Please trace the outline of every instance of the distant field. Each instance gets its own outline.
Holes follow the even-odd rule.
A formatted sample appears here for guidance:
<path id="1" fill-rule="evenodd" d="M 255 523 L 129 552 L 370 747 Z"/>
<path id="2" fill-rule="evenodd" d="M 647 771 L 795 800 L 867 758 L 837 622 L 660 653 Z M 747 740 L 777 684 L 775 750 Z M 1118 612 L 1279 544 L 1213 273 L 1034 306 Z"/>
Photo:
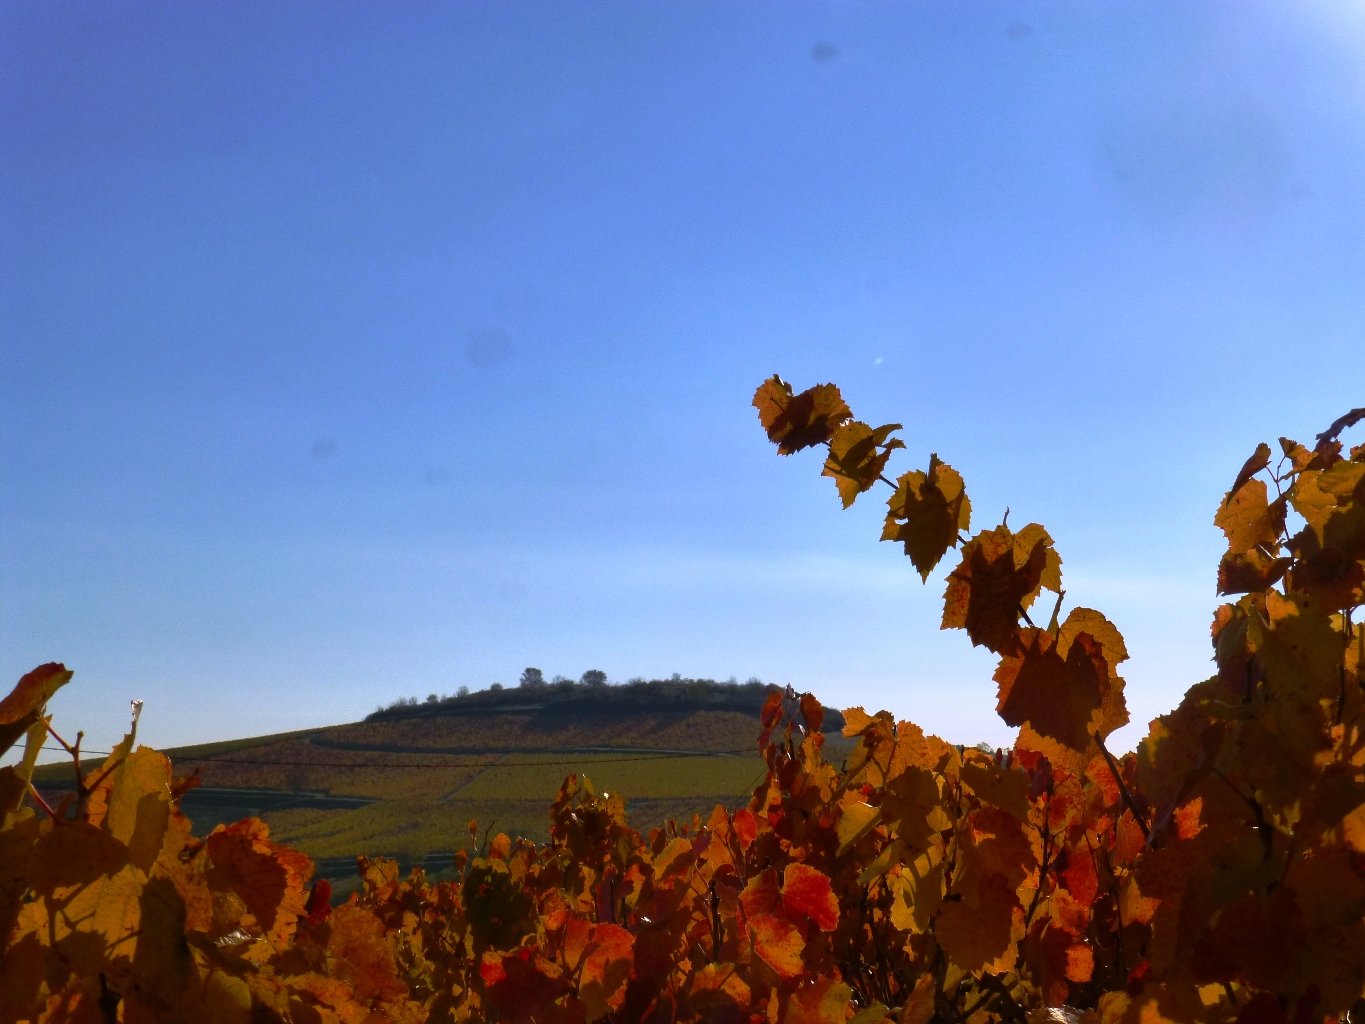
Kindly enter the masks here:
<path id="1" fill-rule="evenodd" d="M 381 750 L 351 751 L 313 745 L 306 737 L 234 751 L 213 762 L 180 756 L 177 751 L 169 751 L 178 774 L 198 769 L 204 786 L 250 787 L 323 792 L 376 799 L 437 800 L 460 789 L 486 765 L 498 761 L 500 754 L 393 753 Z"/>
<path id="2" fill-rule="evenodd" d="M 516 756 L 516 767 L 506 765 L 507 758 L 475 776 L 453 796 L 462 801 L 525 799 L 547 801 L 557 793 L 567 773 L 576 771 L 591 778 L 597 791 L 618 792 L 628 799 L 673 799 L 705 796 L 721 798 L 747 795 L 764 775 L 765 763 L 759 757 L 671 757 L 647 760 L 629 757 L 608 761 L 594 754 L 577 765 L 564 765 L 561 755 Z"/>
<path id="3" fill-rule="evenodd" d="M 548 837 L 550 802 L 570 772 L 588 776 L 597 790 L 622 794 L 632 826 L 644 831 L 670 818 L 689 821 L 693 814 L 708 815 L 717 803 L 732 808 L 742 805 L 765 772 L 757 747 L 757 699 L 752 710 L 709 706 L 674 696 L 650 704 L 648 689 L 598 702 L 581 698 L 531 707 L 521 694 L 505 695 L 497 705 L 464 704 L 383 713 L 364 722 L 167 750 L 177 774 L 199 771 L 201 788 L 187 796 L 185 806 L 199 833 L 248 814 L 264 818 L 275 837 L 328 864 L 329 874 L 345 874 L 357 854 L 396 856 L 405 863 L 440 857 L 468 844 L 468 821 L 540 842 Z M 48 789 L 69 785 L 70 765 L 51 765 L 39 770 L 39 780 Z M 830 748 L 846 743 L 831 733 Z M 695 751 L 699 756 L 660 756 Z"/>
<path id="4" fill-rule="evenodd" d="M 417 746 L 433 748 L 528 750 L 605 746 L 695 750 L 756 752 L 757 716 L 731 711 L 644 711 L 551 706 L 538 711 L 502 711 L 423 718 L 372 721 L 336 727 L 314 735 L 321 741 L 332 743 Z"/>
<path id="5" fill-rule="evenodd" d="M 485 829 L 523 837 L 539 843 L 549 838 L 549 801 L 486 800 L 434 805 L 398 801 L 377 803 L 354 811 L 320 811 L 298 810 L 269 811 L 262 815 L 274 837 L 318 859 L 352 859 L 359 853 L 395 857 L 404 865 L 469 847 L 468 821 L 477 820 L 481 838 Z M 670 819 L 689 823 L 695 814 L 707 818 L 717 804 L 733 809 L 742 804 L 744 799 L 695 797 L 687 798 L 630 800 L 627 805 L 628 824 L 644 833 Z"/>
<path id="6" fill-rule="evenodd" d="M 468 820 L 478 819 L 484 826 L 496 821 L 496 829 L 542 842 L 548 835 L 549 805 L 570 772 L 589 777 L 598 791 L 615 792 L 626 798 L 631 823 L 643 828 L 662 823 L 662 817 L 643 819 L 641 813 L 668 812 L 672 817 L 708 814 L 717 803 L 732 807 L 742 804 L 764 775 L 764 762 L 756 757 L 672 757 L 643 761 L 629 754 L 609 761 L 599 754 L 584 755 L 576 764 L 566 764 L 563 754 L 505 756 L 495 760 L 448 796 L 437 800 L 390 798 L 359 808 L 344 810 L 283 809 L 263 815 L 283 840 L 316 857 L 336 857 L 363 851 L 397 854 L 407 859 L 466 845 Z"/>

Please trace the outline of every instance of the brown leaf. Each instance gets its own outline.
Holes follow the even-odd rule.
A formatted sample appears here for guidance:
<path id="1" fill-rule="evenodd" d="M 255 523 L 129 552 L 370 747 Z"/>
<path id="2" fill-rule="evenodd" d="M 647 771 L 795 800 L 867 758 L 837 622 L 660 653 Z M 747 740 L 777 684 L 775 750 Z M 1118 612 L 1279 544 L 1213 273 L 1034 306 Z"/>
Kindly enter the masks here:
<path id="1" fill-rule="evenodd" d="M 836 976 L 822 976 L 810 984 L 801 987 L 791 995 L 784 1024 L 844 1024 L 852 995 L 852 989 Z"/>
<path id="2" fill-rule="evenodd" d="M 1293 559 L 1285 557 L 1272 558 L 1256 547 L 1244 553 L 1227 552 L 1223 556 L 1217 569 L 1218 593 L 1224 595 L 1258 592 L 1267 590 L 1280 580 L 1293 563 Z"/>
<path id="3" fill-rule="evenodd" d="M 818 699 L 809 693 L 803 693 L 799 702 L 800 710 L 810 732 L 815 733 L 821 732 L 824 718 L 824 710 Z"/>
<path id="4" fill-rule="evenodd" d="M 1285 523 L 1286 502 L 1282 498 L 1268 504 L 1266 484 L 1262 481 L 1253 479 L 1246 482 L 1235 492 L 1229 494 L 1220 506 L 1213 523 L 1225 533 L 1231 553 L 1246 553 L 1259 545 L 1273 546 L 1277 544 Z"/>
<path id="5" fill-rule="evenodd" d="M 344 904 L 333 911 L 328 923 L 328 953 L 333 959 L 333 973 L 353 986 L 357 999 L 367 1003 L 373 999 L 391 1000 L 407 995 L 407 988 L 398 976 L 392 949 L 386 940 L 383 922 L 369 910 L 354 904 Z"/>
<path id="6" fill-rule="evenodd" d="M 901 428 L 901 424 L 887 424 L 874 429 L 860 421 L 850 421 L 840 426 L 830 440 L 830 452 L 821 475 L 834 478 L 844 508 L 851 506 L 859 494 L 871 488 L 883 472 L 892 450 L 905 447 L 901 439 L 889 438 L 892 432 Z"/>
<path id="7" fill-rule="evenodd" d="M 933 1017 L 936 1007 L 937 983 L 932 973 L 927 972 L 918 978 L 910 995 L 907 999 L 900 1015 L 900 1024 L 927 1024 Z"/>
<path id="8" fill-rule="evenodd" d="M 1261 441 L 1251 457 L 1245 462 L 1228 493 L 1228 497 L 1238 492 L 1245 483 L 1268 466 L 1272 453 L 1268 444 Z M 1280 442 L 1284 445 L 1283 437 Z"/>
<path id="9" fill-rule="evenodd" d="M 961 476 L 950 466 L 939 461 L 936 454 L 932 454 L 928 472 L 912 471 L 902 475 L 897 482 L 896 490 L 888 501 L 888 511 L 881 540 L 902 542 L 907 555 L 925 580 L 949 548 L 957 546 L 959 532 L 970 527 L 970 505 Z"/>
<path id="10" fill-rule="evenodd" d="M 984 802 L 1006 811 L 1021 821 L 1027 820 L 1029 809 L 1028 793 L 1030 781 L 1028 775 L 1022 771 L 972 763 L 964 763 L 959 771 L 959 778 Z"/>
<path id="11" fill-rule="evenodd" d="M 1012 968 L 1017 956 L 1017 940 L 1022 934 L 1022 911 L 1013 890 L 1002 876 L 991 874 L 983 876 L 971 897 L 945 902 L 941 905 L 936 925 L 936 936 L 952 962 L 965 971 L 974 973 L 985 970 L 1000 974 Z"/>
<path id="12" fill-rule="evenodd" d="M 211 888 L 220 892 L 233 892 L 240 898 L 277 945 L 283 945 L 294 932 L 299 917 L 304 914 L 307 900 L 305 885 L 313 870 L 312 862 L 305 855 L 270 841 L 268 827 L 257 818 L 249 818 L 229 826 L 219 826 L 207 838 L 208 853 L 213 866 L 208 878 Z"/>
<path id="13" fill-rule="evenodd" d="M 535 948 L 522 948 L 505 954 L 489 952 L 483 954 L 479 970 L 493 1004 L 507 1020 L 517 1024 L 529 1024 L 547 1018 L 551 1005 L 567 988 L 567 982 L 558 966 L 537 955 Z"/>
<path id="14" fill-rule="evenodd" d="M 1270 628 L 1263 633 L 1259 653 L 1269 687 L 1276 696 L 1286 697 L 1313 707 L 1322 699 L 1330 699 L 1338 693 L 1341 644 L 1330 618 L 1311 598 L 1297 592 L 1281 597 L 1275 590 L 1266 593 L 1265 612 Z"/>
<path id="15" fill-rule="evenodd" d="M 978 534 L 963 547 L 961 563 L 949 576 L 945 594 L 942 628 L 965 628 L 974 645 L 982 645 L 999 654 L 1015 652 L 1018 648 L 1018 623 L 1021 612 L 1028 607 L 1043 586 L 1056 590 L 1060 588 L 1060 561 L 1045 530 L 1031 523 L 1017 534 L 1002 526 Z"/>
<path id="16" fill-rule="evenodd" d="M 634 955 L 633 946 L 634 936 L 626 929 L 611 923 L 604 923 L 593 927 L 591 937 L 591 950 L 585 959 L 579 982 L 579 994 L 585 1004 L 588 1020 L 596 1020 L 619 1008 L 624 1000 L 626 984 L 630 978 Z"/>
<path id="17" fill-rule="evenodd" d="M 731 1020 L 740 1021 L 747 1020 L 747 1011 L 751 998 L 751 991 L 734 963 L 712 963 L 703 967 L 694 975 L 689 995 L 692 1007 L 700 1013 L 703 1019 L 721 1021 Z"/>
<path id="18" fill-rule="evenodd" d="M 1057 632 L 1056 645 L 1059 654 L 1065 659 L 1076 636 L 1085 632 L 1100 646 L 1111 676 L 1116 675 L 1116 666 L 1129 658 L 1125 642 L 1117 627 L 1098 611 L 1082 607 L 1076 607 L 1071 610 Z"/>
<path id="19" fill-rule="evenodd" d="M 49 663 L 40 666 L 24 675 L 9 694 L 0 703 L 0 725 L 13 724 L 40 710 L 60 687 L 70 680 L 73 673 L 59 663 Z"/>
<path id="20" fill-rule="evenodd" d="M 1078 633 L 1063 660 L 1050 634 L 1042 630 L 1028 629 L 1023 631 L 1024 645 L 1020 655 L 1003 657 L 994 677 L 999 687 L 998 712 L 1007 724 L 1020 727 L 1027 722 L 1040 735 L 1054 740 L 1075 751 L 1085 751 L 1090 747 L 1092 730 L 1101 725 L 1098 714 L 1109 685 L 1108 668 L 1100 646 L 1086 633 Z"/>
<path id="21" fill-rule="evenodd" d="M 70 680 L 72 673 L 59 663 L 49 663 L 38 667 L 23 676 L 14 689 L 0 702 L 0 755 L 7 751 L 39 718 L 42 709 L 57 689 Z"/>
<path id="22" fill-rule="evenodd" d="M 770 440 L 778 445 L 779 454 L 785 455 L 830 441 L 838 427 L 852 416 L 834 384 L 818 385 L 794 396 L 790 386 L 775 375 L 757 389 L 752 403 L 758 411 L 760 420 Z"/>

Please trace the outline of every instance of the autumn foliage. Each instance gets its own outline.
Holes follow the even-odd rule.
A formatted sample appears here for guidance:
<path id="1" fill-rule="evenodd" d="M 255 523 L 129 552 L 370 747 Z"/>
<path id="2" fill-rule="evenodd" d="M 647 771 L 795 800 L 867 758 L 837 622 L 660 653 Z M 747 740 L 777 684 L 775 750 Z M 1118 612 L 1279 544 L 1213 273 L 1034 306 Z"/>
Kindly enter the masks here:
<path id="1" fill-rule="evenodd" d="M 39 747 L 54 735 L 43 705 L 71 676 L 60 664 L 35 669 L 0 706 L 0 747 L 27 737 L 23 761 L 0 772 L 0 1021 L 505 1021 L 514 1024 L 711 1021 L 727 1024 L 988 1024 L 1079 1016 L 1095 1024 L 1305 1024 L 1360 1017 L 1365 1008 L 1365 689 L 1365 632 L 1354 620 L 1365 584 L 1365 445 L 1344 452 L 1337 435 L 1365 412 L 1345 416 L 1308 447 L 1281 438 L 1279 458 L 1261 444 L 1217 506 L 1215 521 L 1227 537 L 1212 632 L 1217 671 L 1151 727 L 1135 753 L 1114 755 L 1104 741 L 1128 720 L 1119 668 L 1128 655 L 1120 631 L 1097 610 L 1063 607 L 1061 559 L 1040 525 L 970 531 L 972 510 L 961 475 L 937 458 L 892 480 L 885 475 L 899 426 L 859 423 L 833 384 L 798 393 L 774 376 L 754 396 L 762 425 L 782 455 L 817 446 L 846 508 L 881 481 L 891 489 L 882 539 L 899 543 L 925 579 L 953 548 L 941 622 L 997 656 L 998 713 L 1020 732 L 1012 749 L 990 754 L 946 742 L 884 712 L 846 711 L 844 733 L 858 744 L 839 766 L 824 758 L 823 709 L 811 695 L 773 690 L 763 710 L 759 745 L 770 769 L 745 808 L 639 834 L 626 826 L 623 800 L 571 775 L 552 806 L 549 844 L 487 836 L 455 854 L 456 880 L 430 883 L 419 869 L 401 879 L 393 862 L 361 860 L 364 890 L 334 909 L 305 856 L 276 844 L 255 818 L 194 838 L 177 802 L 194 779 L 175 779 L 166 756 L 135 744 L 135 732 L 59 806 L 49 807 L 28 785 Z"/>

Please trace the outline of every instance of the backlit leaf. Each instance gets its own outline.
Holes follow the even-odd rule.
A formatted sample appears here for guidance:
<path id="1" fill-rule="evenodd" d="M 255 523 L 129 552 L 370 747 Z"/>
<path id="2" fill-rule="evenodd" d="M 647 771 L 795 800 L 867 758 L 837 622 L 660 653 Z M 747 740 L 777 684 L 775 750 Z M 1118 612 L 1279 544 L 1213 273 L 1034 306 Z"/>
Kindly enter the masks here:
<path id="1" fill-rule="evenodd" d="M 736 836 L 740 839 L 741 847 L 746 849 L 757 839 L 757 822 L 752 812 L 746 808 L 737 811 L 733 817 L 733 826 Z"/>
<path id="2" fill-rule="evenodd" d="M 1038 733 L 1076 751 L 1084 751 L 1090 747 L 1092 730 L 1100 725 L 1098 714 L 1109 686 L 1108 667 L 1100 646 L 1086 633 L 1079 633 L 1070 646 L 1065 659 L 1061 657 L 1051 635 L 1043 630 L 1024 630 L 1024 645 L 1021 655 L 1003 657 L 994 678 L 999 687 L 998 713 L 1008 725 L 1021 726 L 1027 722 Z"/>
<path id="3" fill-rule="evenodd" d="M 1013 890 L 1002 876 L 991 874 L 983 877 L 974 892 L 954 901 L 941 903 L 935 927 L 938 940 L 953 963 L 970 973 L 986 970 L 996 973 L 1008 970 L 1013 966 L 1017 953 L 1015 943 L 1022 934 L 1022 912 Z"/>
<path id="4" fill-rule="evenodd" d="M 944 877 L 941 843 L 930 846 L 928 851 L 902 864 L 900 873 L 888 879 L 893 898 L 890 916 L 893 926 L 902 931 L 920 934 L 928 929 L 942 901 Z"/>
<path id="5" fill-rule="evenodd" d="M 790 980 L 800 975 L 803 970 L 802 954 L 805 944 L 797 927 L 785 919 L 766 914 L 760 914 L 749 918 L 748 923 L 753 935 L 753 949 L 756 954 L 783 979 Z"/>
<path id="6" fill-rule="evenodd" d="M 1265 612 L 1270 628 L 1261 634 L 1260 659 L 1265 671 L 1267 683 L 1276 694 L 1306 702 L 1333 698 L 1340 690 L 1341 643 L 1328 615 L 1315 602 L 1301 594 L 1280 595 L 1272 590 L 1266 595 Z"/>
<path id="7" fill-rule="evenodd" d="M 778 874 L 775 869 L 767 868 L 751 877 L 740 896 L 740 901 L 747 916 L 754 917 L 763 914 L 777 913 L 781 905 L 781 888 Z"/>
<path id="8" fill-rule="evenodd" d="M 1030 782 L 1029 776 L 1024 771 L 1004 769 L 973 763 L 964 763 L 960 770 L 960 779 L 983 801 L 1008 812 L 1020 820 L 1027 820 L 1029 807 L 1028 793 Z"/>
<path id="9" fill-rule="evenodd" d="M 173 809 L 170 797 L 171 766 L 165 755 L 144 746 L 129 755 L 120 767 L 108 777 L 108 784 L 94 791 L 89 802 L 89 819 L 97 823 L 128 847 L 130 860 L 144 871 L 148 871 L 161 853 Z"/>
<path id="10" fill-rule="evenodd" d="M 209 857 L 213 865 L 209 878 L 211 888 L 236 894 L 275 942 L 281 944 L 287 941 L 305 910 L 307 899 L 305 884 L 313 871 L 312 860 L 295 851 L 270 841 L 268 827 L 258 819 L 250 818 L 230 826 L 219 826 L 206 840 Z"/>
<path id="11" fill-rule="evenodd" d="M 1243 553 L 1228 552 L 1221 559 L 1218 568 L 1218 594 L 1226 595 L 1264 591 L 1279 581 L 1294 562 L 1292 558 L 1272 558 L 1257 548 Z"/>
<path id="12" fill-rule="evenodd" d="M 492 1002 L 506 1020 L 521 1024 L 528 1024 L 543 1019 L 552 1003 L 567 990 L 567 982 L 558 966 L 538 956 L 534 948 L 522 948 L 506 954 L 484 953 L 478 971 L 486 986 Z"/>
<path id="13" fill-rule="evenodd" d="M 333 973 L 353 986 L 357 998 L 364 1003 L 374 999 L 394 999 L 406 994 L 406 987 L 398 977 L 393 952 L 386 939 L 384 925 L 375 915 L 354 904 L 346 904 L 335 909 L 328 923 L 328 954 L 333 960 Z"/>
<path id="14" fill-rule="evenodd" d="M 824 709 L 818 700 L 811 693 L 803 694 L 799 702 L 800 710 L 810 732 L 815 733 L 821 732 L 824 719 Z"/>
<path id="15" fill-rule="evenodd" d="M 838 834 L 841 851 L 845 850 L 870 830 L 881 819 L 881 811 L 861 801 L 855 801 L 844 806 L 838 822 Z"/>
<path id="16" fill-rule="evenodd" d="M 851 988 L 836 976 L 823 976 L 803 986 L 791 995 L 784 1024 L 844 1024 L 852 994 Z"/>
<path id="17" fill-rule="evenodd" d="M 853 504 L 859 494 L 871 488 L 881 475 L 893 450 L 906 447 L 900 439 L 890 437 L 892 432 L 901 428 L 901 424 L 887 424 L 874 429 L 860 421 L 851 421 L 840 425 L 830 440 L 830 454 L 826 461 L 822 474 L 833 478 L 845 508 Z"/>
<path id="18" fill-rule="evenodd" d="M 0 701 L 0 725 L 14 724 L 41 710 L 59 688 L 71 679 L 73 673 L 59 663 L 49 663 L 40 666 L 24 675 L 9 694 Z"/>
<path id="19" fill-rule="evenodd" d="M 840 395 L 838 388 L 831 384 L 817 385 L 794 396 L 791 387 L 775 375 L 757 389 L 752 403 L 758 411 L 760 420 L 770 440 L 778 445 L 779 454 L 785 455 L 830 441 L 838 427 L 851 418 L 851 412 Z"/>
<path id="20" fill-rule="evenodd" d="M 1251 457 L 1244 463 L 1228 493 L 1228 497 L 1237 493 L 1245 483 L 1268 466 L 1272 453 L 1268 444 L 1261 441 Z M 1281 438 L 1281 443 L 1285 446 L 1285 439 Z M 1288 453 L 1288 446 L 1286 445 L 1286 453 Z"/>
<path id="21" fill-rule="evenodd" d="M 690 1002 L 704 1019 L 720 1021 L 735 1020 L 746 1020 L 751 997 L 751 990 L 741 974 L 739 967 L 732 963 L 712 963 L 704 966 L 693 976 Z"/>
<path id="22" fill-rule="evenodd" d="M 1067 889 L 1079 904 L 1085 907 L 1092 906 L 1099 891 L 1099 884 L 1095 864 L 1095 854 L 1085 842 L 1077 845 L 1069 860 L 1066 870 L 1062 873 Z"/>
<path id="23" fill-rule="evenodd" d="M 950 466 L 939 461 L 936 454 L 932 454 L 928 471 L 911 471 L 901 476 L 888 503 L 888 511 L 881 540 L 902 542 L 906 552 L 925 581 L 949 548 L 957 546 L 959 533 L 970 527 L 970 502 L 966 494 L 961 476 Z"/>
<path id="24" fill-rule="evenodd" d="M 58 688 L 70 680 L 73 673 L 59 663 L 47 663 L 25 674 L 10 693 L 0 700 L 0 754 L 5 753 L 38 719 L 42 709 Z"/>
<path id="25" fill-rule="evenodd" d="M 1259 545 L 1275 545 L 1284 526 L 1285 516 L 1285 502 L 1279 499 L 1273 504 L 1267 504 L 1267 487 L 1261 480 L 1248 480 L 1235 492 L 1230 494 L 1220 506 L 1213 522 L 1226 534 L 1230 553 L 1248 552 Z"/>
<path id="26" fill-rule="evenodd" d="M 579 983 L 579 994 L 586 1008 L 587 1019 L 591 1021 L 605 1016 L 612 1010 L 619 1009 L 625 997 L 625 986 L 631 975 L 634 937 L 629 931 L 614 924 L 604 923 L 593 928 L 591 935 L 591 951 L 585 959 Z"/>
<path id="27" fill-rule="evenodd" d="M 1018 648 L 1018 624 L 1020 616 L 1044 585 L 1056 589 L 1060 584 L 1060 563 L 1045 531 L 1031 524 L 1016 535 L 1004 526 L 980 533 L 964 546 L 961 563 L 949 576 L 945 594 L 942 628 L 965 628 L 974 645 L 982 645 L 997 653 L 1014 653 Z"/>
<path id="28" fill-rule="evenodd" d="M 918 978 L 902 1009 L 900 1017 L 900 1024 L 928 1024 L 935 1012 L 935 997 L 937 993 L 936 979 L 930 974 L 926 973 Z"/>
<path id="29" fill-rule="evenodd" d="M 839 906 L 832 889 L 829 877 L 811 866 L 794 862 L 786 867 L 783 875 L 782 902 L 789 915 L 800 915 L 808 918 L 824 931 L 831 931 L 836 927 L 839 916 Z"/>

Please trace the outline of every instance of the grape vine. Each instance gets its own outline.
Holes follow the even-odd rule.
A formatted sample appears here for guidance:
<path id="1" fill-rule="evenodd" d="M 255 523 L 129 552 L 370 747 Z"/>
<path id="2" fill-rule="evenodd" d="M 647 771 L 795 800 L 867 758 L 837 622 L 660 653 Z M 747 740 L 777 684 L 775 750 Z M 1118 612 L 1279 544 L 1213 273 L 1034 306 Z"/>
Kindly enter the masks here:
<path id="1" fill-rule="evenodd" d="M 762 712 L 758 742 L 769 770 L 746 807 L 638 833 L 627 826 L 623 800 L 571 775 L 551 807 L 551 841 L 543 846 L 470 828 L 469 849 L 455 852 L 456 879 L 430 882 L 420 868 L 401 879 L 393 862 L 360 860 L 364 889 L 334 908 L 308 857 L 275 843 L 255 818 L 194 838 L 178 803 L 196 779 L 175 777 L 165 755 L 136 743 L 136 725 L 100 768 L 83 773 L 79 745 L 58 737 L 44 705 L 72 674 L 57 663 L 34 669 L 0 704 L 0 752 L 24 738 L 24 756 L 0 776 L 0 1022 L 506 1021 L 516 1024 L 712 1021 L 728 1024 L 986 1024 L 1079 1019 L 1089 1024 L 1290 1024 L 1365 1019 L 1365 632 L 1356 621 L 1365 585 L 1365 444 L 1345 452 L 1339 434 L 1365 417 L 1364 409 L 1343 416 L 1308 447 L 1286 439 L 1256 448 L 1215 510 L 1229 547 L 1219 563 L 1212 637 L 1217 671 L 1151 726 L 1134 753 L 1114 754 L 1105 740 L 1128 719 L 1119 667 L 1129 656 L 1119 629 L 1097 610 L 1064 607 L 1061 560 L 1041 525 L 971 530 L 971 506 L 961 474 L 933 455 L 925 469 L 887 476 L 899 426 L 860 423 L 831 383 L 798 393 L 774 376 L 754 395 L 761 425 L 783 456 L 818 447 L 845 508 L 882 482 L 890 491 L 882 539 L 900 544 L 925 581 L 952 549 L 941 623 L 997 656 L 998 714 L 1019 733 L 1011 750 L 988 753 L 951 744 L 887 713 L 846 710 L 844 733 L 858 744 L 839 767 L 824 758 L 823 708 L 812 695 L 772 689 Z M 76 786 L 56 807 L 30 785 L 37 752 L 53 736 L 72 753 Z"/>

